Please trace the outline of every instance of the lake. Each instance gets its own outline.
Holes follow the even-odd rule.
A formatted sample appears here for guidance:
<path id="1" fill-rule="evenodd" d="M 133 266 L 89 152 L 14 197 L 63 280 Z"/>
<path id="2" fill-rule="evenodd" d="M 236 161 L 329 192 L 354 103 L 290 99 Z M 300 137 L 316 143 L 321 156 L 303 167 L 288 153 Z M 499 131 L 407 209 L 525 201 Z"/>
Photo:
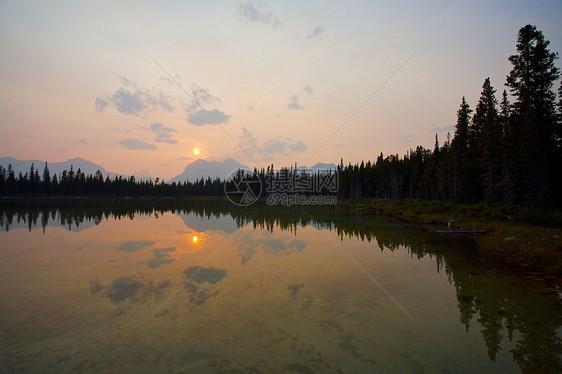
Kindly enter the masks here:
<path id="1" fill-rule="evenodd" d="M 529 373 L 562 371 L 561 308 L 558 289 L 547 279 L 509 267 L 479 253 L 472 238 L 431 232 L 427 227 L 399 222 L 391 217 L 345 206 L 277 208 L 259 205 L 243 208 L 223 203 L 202 201 L 188 204 L 134 205 L 118 207 L 62 207 L 1 210 L 0 240 L 0 372 L 54 372 L 291 373 Z"/>

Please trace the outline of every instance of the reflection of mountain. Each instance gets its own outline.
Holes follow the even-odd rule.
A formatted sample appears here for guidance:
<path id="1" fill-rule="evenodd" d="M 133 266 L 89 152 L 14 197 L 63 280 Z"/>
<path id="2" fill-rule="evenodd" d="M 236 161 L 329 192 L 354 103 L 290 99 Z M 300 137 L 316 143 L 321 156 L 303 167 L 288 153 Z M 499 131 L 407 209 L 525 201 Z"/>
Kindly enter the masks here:
<path id="1" fill-rule="evenodd" d="M 86 230 L 101 223 L 94 218 L 78 219 L 73 219 L 73 217 L 65 216 L 56 211 L 53 212 L 44 212 L 36 214 L 30 213 L 23 215 L 10 216 L 4 215 L 0 215 L 1 222 L 0 227 L 5 227 L 6 231 L 13 229 L 26 229 L 30 231 L 40 228 L 44 230 L 47 226 L 56 227 L 62 227 L 71 232 L 78 232 Z"/>
<path id="2" fill-rule="evenodd" d="M 184 222 L 186 226 L 198 232 L 219 231 L 219 230 L 229 234 L 235 232 L 238 228 L 238 224 L 232 217 L 227 215 L 207 216 L 201 215 L 194 212 L 187 213 L 183 212 L 177 214 Z"/>
<path id="3" fill-rule="evenodd" d="M 331 231 L 330 235 L 345 238 L 358 238 L 363 241 L 375 241 L 382 251 L 406 250 L 415 258 L 428 258 L 435 263 L 436 271 L 445 273 L 455 289 L 459 317 L 466 330 L 481 333 L 490 360 L 495 361 L 507 339 L 514 347 L 511 351 L 502 353 L 512 355 L 522 372 L 562 372 L 562 344 L 559 332 L 562 325 L 562 317 L 557 290 L 528 285 L 534 281 L 523 276 L 515 277 L 512 269 L 493 264 L 491 259 L 482 257 L 475 248 L 475 243 L 469 239 L 430 233 L 416 225 L 399 224 L 392 217 L 376 215 L 368 210 L 357 210 L 350 206 L 312 207 L 286 207 L 255 204 L 245 208 L 213 201 L 198 201 L 183 205 L 174 200 L 162 201 L 158 203 L 136 202 L 129 206 L 98 207 L 6 209 L 0 212 L 1 220 L 0 226 L 8 230 L 16 225 L 26 227 L 55 225 L 84 227 L 84 223 L 95 224 L 108 217 L 129 217 L 171 211 L 179 215 L 190 228 L 199 231 L 219 230 L 230 233 L 243 226 L 249 224 L 265 231 L 282 230 L 294 232 L 309 225 Z M 296 239 L 280 239 L 248 234 L 246 229 L 239 239 L 238 250 L 243 263 L 251 261 L 254 253 L 261 250 L 269 255 L 284 256 L 305 250 L 305 243 Z M 116 304 L 126 301 L 135 302 L 144 300 L 144 290 L 155 286 L 145 286 L 139 279 L 129 277 L 118 279 L 104 286 L 95 282 L 91 284 L 91 293 L 100 292 Z M 218 292 L 211 281 L 200 283 L 193 281 L 188 285 L 192 303 L 200 305 Z M 146 266 L 153 268 L 171 263 L 173 248 L 153 249 L 154 256 Z M 289 284 L 287 290 L 297 293 L 299 285 Z M 212 276 L 222 276 L 213 270 L 200 275 Z M 136 247 L 130 243 L 123 248 L 133 251 Z"/>

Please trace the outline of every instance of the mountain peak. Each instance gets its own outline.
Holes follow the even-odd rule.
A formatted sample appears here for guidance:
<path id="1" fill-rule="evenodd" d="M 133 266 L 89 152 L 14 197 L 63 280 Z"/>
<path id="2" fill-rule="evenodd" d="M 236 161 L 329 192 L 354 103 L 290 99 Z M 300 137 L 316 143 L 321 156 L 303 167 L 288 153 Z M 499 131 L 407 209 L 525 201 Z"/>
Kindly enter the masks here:
<path id="1" fill-rule="evenodd" d="M 169 180 L 168 183 L 182 183 L 186 181 L 194 182 L 199 179 L 203 178 L 204 179 L 210 178 L 212 179 L 219 178 L 223 179 L 227 178 L 230 173 L 241 168 L 248 168 L 247 166 L 243 165 L 231 158 L 220 161 L 209 161 L 205 159 L 198 159 L 187 165 L 181 174 Z"/>

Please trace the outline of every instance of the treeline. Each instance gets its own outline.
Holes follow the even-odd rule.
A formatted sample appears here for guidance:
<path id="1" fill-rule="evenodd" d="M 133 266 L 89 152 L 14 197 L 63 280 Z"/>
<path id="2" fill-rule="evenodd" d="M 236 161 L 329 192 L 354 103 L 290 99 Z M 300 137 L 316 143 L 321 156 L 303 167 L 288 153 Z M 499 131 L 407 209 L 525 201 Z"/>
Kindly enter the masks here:
<path id="1" fill-rule="evenodd" d="M 438 200 L 459 203 L 472 203 L 484 201 L 490 204 L 520 204 L 535 207 L 562 207 L 562 110 L 562 84 L 556 96 L 554 85 L 561 73 L 554 63 L 559 56 L 548 49 L 549 42 L 535 26 L 527 25 L 519 30 L 516 47 L 517 53 L 509 57 L 512 67 L 505 84 L 510 93 L 504 90 L 499 101 L 489 78 L 485 79 L 480 97 L 473 111 L 463 96 L 458 112 L 454 136 L 449 135 L 441 146 L 436 134 L 434 149 L 426 149 L 420 146 L 401 157 L 397 155 L 385 156 L 381 153 L 376 160 L 353 165 L 341 162 L 337 169 L 337 196 L 345 198 L 383 198 L 397 200 L 406 198 Z M 51 176 L 46 163 L 41 174 L 33 165 L 28 173 L 15 175 L 11 165 L 6 169 L 0 166 L 0 195 L 9 196 L 21 194 L 148 196 L 224 196 L 224 181 L 209 178 L 190 182 L 168 184 L 158 180 L 137 180 L 133 177 L 104 177 L 99 171 L 93 176 L 72 169 L 61 174 Z M 296 168 L 274 170 L 272 165 L 266 169 L 254 170 L 253 179 L 262 181 L 262 196 L 268 192 L 267 188 L 274 180 L 276 185 L 293 184 L 303 176 L 303 171 Z M 310 176 L 313 182 L 324 179 L 321 173 Z M 334 189 L 324 189 L 313 193 L 333 194 Z M 285 193 L 300 192 L 290 188 Z"/>
<path id="2" fill-rule="evenodd" d="M 65 196 L 100 195 L 127 196 L 177 196 L 181 195 L 200 196 L 217 196 L 224 193 L 223 182 L 218 179 L 201 179 L 193 182 L 167 184 L 157 178 L 155 181 L 149 180 L 138 180 L 133 176 L 129 177 L 117 176 L 112 178 L 108 176 L 104 177 L 100 171 L 87 175 L 80 170 L 74 171 L 72 165 L 70 170 L 65 170 L 59 175 L 51 175 L 46 162 L 40 176 L 38 169 L 32 164 L 29 172 L 24 174 L 20 172 L 17 177 L 10 163 L 7 169 L 0 165 L 0 195 L 8 196 L 32 194 L 61 195 Z"/>
<path id="3" fill-rule="evenodd" d="M 508 57 L 513 67 L 505 82 L 513 101 L 509 100 L 508 92 L 504 90 L 499 102 L 489 78 L 485 79 L 480 97 L 473 112 L 463 96 L 458 112 L 454 138 L 448 138 L 441 147 L 436 137 L 434 150 L 418 147 L 401 158 L 397 155 L 379 156 L 375 163 L 368 162 L 357 165 L 340 166 L 341 177 L 340 195 L 353 198 L 376 197 L 395 199 L 408 198 L 421 198 L 466 203 L 484 201 L 490 203 L 525 204 L 533 207 L 562 206 L 562 178 L 562 84 L 558 92 L 558 103 L 553 87 L 560 74 L 554 63 L 559 54 L 548 51 L 549 42 L 535 26 L 528 25 L 520 29 L 517 41 L 517 54 Z"/>

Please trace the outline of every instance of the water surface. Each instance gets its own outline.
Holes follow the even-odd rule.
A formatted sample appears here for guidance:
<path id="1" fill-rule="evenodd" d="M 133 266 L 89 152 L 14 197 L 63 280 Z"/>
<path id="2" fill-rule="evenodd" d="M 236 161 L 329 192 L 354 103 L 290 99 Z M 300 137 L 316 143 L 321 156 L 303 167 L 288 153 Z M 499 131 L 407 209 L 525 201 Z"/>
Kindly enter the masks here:
<path id="1" fill-rule="evenodd" d="M 557 292 L 547 281 L 512 270 L 481 256 L 470 238 L 454 237 L 428 232 L 427 228 L 401 223 L 366 210 L 341 207 L 289 209 L 253 206 L 243 210 L 234 206 L 201 202 L 176 208 L 163 207 L 3 210 L 0 238 L 0 372 L 161 372 L 206 373 L 222 372 L 291 373 L 439 372 L 444 373 L 561 372 L 561 332 L 562 315 Z"/>

